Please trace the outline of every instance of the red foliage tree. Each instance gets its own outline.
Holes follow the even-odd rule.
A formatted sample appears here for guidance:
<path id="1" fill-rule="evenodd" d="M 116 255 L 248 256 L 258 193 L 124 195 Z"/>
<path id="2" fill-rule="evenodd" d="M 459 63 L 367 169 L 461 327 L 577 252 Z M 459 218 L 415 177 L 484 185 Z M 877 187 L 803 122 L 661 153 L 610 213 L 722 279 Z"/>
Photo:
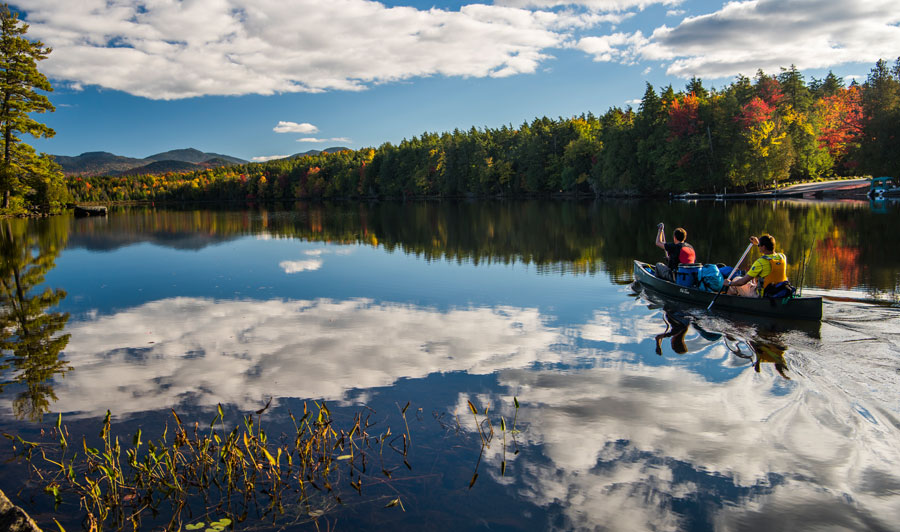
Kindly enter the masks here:
<path id="1" fill-rule="evenodd" d="M 734 120 L 746 128 L 754 126 L 771 119 L 775 110 L 775 106 L 767 102 L 760 97 L 755 97 L 741 108 L 741 113 L 736 116 Z"/>
<path id="2" fill-rule="evenodd" d="M 832 96 L 826 97 L 819 101 L 817 105 L 823 121 L 823 127 L 818 138 L 820 148 L 825 148 L 836 160 L 842 158 L 847 152 L 850 146 L 858 140 L 862 134 L 864 122 L 864 113 L 859 89 L 855 87 L 840 90 Z"/>
<path id="3" fill-rule="evenodd" d="M 776 106 L 784 99 L 784 95 L 781 89 L 781 86 L 777 79 L 768 77 L 762 77 L 757 84 L 757 89 L 758 97 L 771 106 Z"/>
<path id="4" fill-rule="evenodd" d="M 698 133 L 700 128 L 700 121 L 698 116 L 699 100 L 693 92 L 681 99 L 675 98 L 669 107 L 668 112 L 669 139 L 680 138 L 684 138 Z"/>

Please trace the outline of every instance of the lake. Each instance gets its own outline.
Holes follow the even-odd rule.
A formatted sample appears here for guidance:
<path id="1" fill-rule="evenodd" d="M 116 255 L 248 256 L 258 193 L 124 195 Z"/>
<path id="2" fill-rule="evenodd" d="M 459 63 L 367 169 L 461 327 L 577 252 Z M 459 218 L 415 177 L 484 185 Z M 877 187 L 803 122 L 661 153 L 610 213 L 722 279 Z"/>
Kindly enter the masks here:
<path id="1" fill-rule="evenodd" d="M 51 445 L 59 413 L 73 454 L 96 445 L 105 414 L 111 412 L 111 433 L 128 446 L 139 429 L 145 442 L 178 432 L 172 410 L 190 430 L 236 432 L 247 414 L 274 441 L 290 442 L 305 408 L 315 416 L 325 404 L 337 438 L 359 415 L 368 420 L 369 445 L 335 451 L 332 481 L 289 490 L 274 512 L 258 489 L 252 501 L 192 498 L 186 507 L 142 513 L 143 530 L 160 529 L 177 514 L 183 526 L 231 518 L 236 529 L 550 530 L 554 529 L 630 530 L 900 530 L 900 249 L 897 245 L 900 209 L 896 203 L 824 202 L 479 201 L 451 202 L 297 204 L 236 209 L 139 207 L 113 209 L 107 218 L 2 220 L 3 349 L 0 432 Z M 822 324 L 772 322 L 685 307 L 632 288 L 632 260 L 661 261 L 654 243 L 656 223 L 685 228 L 701 262 L 734 263 L 753 234 L 772 233 L 790 261 L 789 276 L 805 295 L 825 296 Z M 21 459 L 13 461 L 13 440 L 2 439 L 0 487 L 47 529 L 79 530 L 86 522 L 77 496 L 63 489 L 59 506 Z M 277 466 L 244 442 L 256 472 L 271 472 Z"/>

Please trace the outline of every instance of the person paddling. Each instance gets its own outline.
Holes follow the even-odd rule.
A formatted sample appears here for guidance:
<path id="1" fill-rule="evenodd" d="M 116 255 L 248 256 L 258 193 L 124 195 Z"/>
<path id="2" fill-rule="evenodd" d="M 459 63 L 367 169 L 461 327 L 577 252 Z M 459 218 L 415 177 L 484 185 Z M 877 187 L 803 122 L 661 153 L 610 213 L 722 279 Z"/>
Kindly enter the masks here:
<path id="1" fill-rule="evenodd" d="M 656 276 L 662 279 L 673 281 L 679 264 L 693 264 L 695 261 L 695 252 L 693 247 L 685 241 L 687 236 L 685 229 L 681 228 L 676 228 L 673 232 L 673 237 L 674 243 L 667 243 L 664 234 L 664 224 L 659 222 L 655 245 L 665 251 L 667 255 L 667 263 L 656 263 Z"/>
<path id="2" fill-rule="evenodd" d="M 774 252 L 776 241 L 774 236 L 766 234 L 759 238 L 754 236 L 750 237 L 751 242 L 760 248 L 762 256 L 754 262 L 747 274 L 737 279 L 730 281 L 726 280 L 724 284 L 729 287 L 728 294 L 750 297 L 758 297 L 753 289 L 742 289 L 737 288 L 748 284 L 752 287 L 759 288 L 758 283 L 762 282 L 762 295 L 766 296 L 777 286 L 782 285 L 787 282 L 787 260 L 784 254 Z"/>

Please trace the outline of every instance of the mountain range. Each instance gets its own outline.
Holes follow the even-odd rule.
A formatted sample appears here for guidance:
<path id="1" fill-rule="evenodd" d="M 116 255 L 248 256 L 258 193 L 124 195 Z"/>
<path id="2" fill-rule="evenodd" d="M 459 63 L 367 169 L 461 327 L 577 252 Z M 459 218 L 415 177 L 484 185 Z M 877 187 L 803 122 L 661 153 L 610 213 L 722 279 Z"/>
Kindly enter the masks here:
<path id="1" fill-rule="evenodd" d="M 184 172 L 220 166 L 246 164 L 250 162 L 239 158 L 222 154 L 202 152 L 193 148 L 172 150 L 148 156 L 142 159 L 121 156 L 106 152 L 87 152 L 77 156 L 68 156 L 52 155 L 66 175 L 108 175 L 113 176 L 155 174 L 170 172 Z M 312 150 L 288 156 L 292 158 L 344 151 L 350 149 L 343 147 L 333 147 L 322 150 Z"/>

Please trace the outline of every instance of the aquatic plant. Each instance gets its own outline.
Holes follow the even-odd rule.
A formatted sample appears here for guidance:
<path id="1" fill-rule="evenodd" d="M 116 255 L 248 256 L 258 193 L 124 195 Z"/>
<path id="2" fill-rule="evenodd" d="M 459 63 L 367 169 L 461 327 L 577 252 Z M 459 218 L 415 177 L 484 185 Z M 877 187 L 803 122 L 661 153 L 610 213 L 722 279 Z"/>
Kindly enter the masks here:
<path id="1" fill-rule="evenodd" d="M 52 494 L 58 507 L 66 493 L 75 494 L 84 513 L 83 527 L 89 530 L 139 529 L 144 518 L 164 519 L 166 529 L 222 530 L 251 518 L 280 525 L 315 522 L 343 503 L 337 484 L 345 480 L 361 496 L 364 482 L 390 480 L 392 468 L 384 459 L 385 442 L 409 468 L 406 458 L 409 448 L 408 431 L 392 438 L 390 427 L 376 436 L 371 435 L 373 410 L 357 412 L 348 427 L 338 428 L 325 403 L 314 402 L 314 409 L 304 403 L 300 419 L 291 414 L 294 432 L 273 440 L 263 428 L 262 417 L 269 404 L 254 413 L 242 416 L 241 422 L 229 430 L 221 404 L 208 427 L 185 425 L 174 410 L 157 440 L 145 440 L 139 428 L 129 446 L 113 435 L 111 415 L 108 410 L 99 435 L 99 448 L 92 447 L 84 436 L 80 446 L 70 444 L 68 431 L 59 415 L 49 443 L 31 442 L 10 434 L 16 456 L 25 459 L 47 493 Z M 401 498 L 388 496 L 387 507 L 402 506 Z M 393 442 L 402 435 L 403 445 L 399 449 Z"/>
<path id="2" fill-rule="evenodd" d="M 494 424 L 489 414 L 490 405 L 486 406 L 481 412 L 471 400 L 466 400 L 467 406 L 473 417 L 475 430 L 479 438 L 480 446 L 479 456 L 473 469 L 473 475 L 467 488 L 471 489 L 475 484 L 479 475 L 479 469 L 486 450 L 490 448 L 496 434 Z M 505 476 L 507 464 L 507 433 L 511 436 L 514 447 L 514 455 L 519 454 L 517 436 L 520 432 L 516 426 L 520 404 L 517 397 L 513 397 L 515 411 L 512 426 L 508 425 L 504 416 L 499 416 L 499 432 L 501 436 L 502 450 L 500 468 L 501 476 Z M 458 435 L 464 432 L 458 414 L 453 414 L 454 423 L 448 423 L 445 419 L 446 413 L 438 414 L 436 411 L 433 415 L 437 422 L 446 430 L 453 430 Z"/>

